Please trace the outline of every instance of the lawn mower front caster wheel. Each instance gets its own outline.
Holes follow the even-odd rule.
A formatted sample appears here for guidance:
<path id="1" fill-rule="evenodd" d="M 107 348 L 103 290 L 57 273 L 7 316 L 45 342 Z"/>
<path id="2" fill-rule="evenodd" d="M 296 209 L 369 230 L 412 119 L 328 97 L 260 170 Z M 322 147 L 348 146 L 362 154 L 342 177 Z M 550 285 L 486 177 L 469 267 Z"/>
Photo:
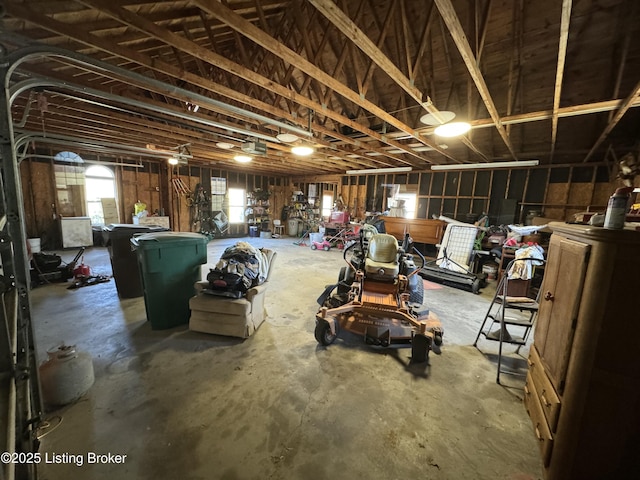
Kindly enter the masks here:
<path id="1" fill-rule="evenodd" d="M 317 321 L 314 333 L 314 335 L 318 343 L 324 346 L 328 346 L 334 342 L 337 336 L 338 335 L 331 332 L 331 328 L 328 322 L 322 321 Z"/>

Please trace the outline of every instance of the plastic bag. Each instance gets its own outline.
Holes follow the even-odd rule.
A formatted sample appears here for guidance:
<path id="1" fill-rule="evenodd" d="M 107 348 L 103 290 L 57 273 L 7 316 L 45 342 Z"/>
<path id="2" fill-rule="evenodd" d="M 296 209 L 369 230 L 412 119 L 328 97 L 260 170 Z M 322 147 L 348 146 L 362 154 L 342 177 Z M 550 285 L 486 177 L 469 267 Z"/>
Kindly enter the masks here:
<path id="1" fill-rule="evenodd" d="M 134 208 L 134 215 L 138 216 L 141 213 L 146 210 L 146 204 L 139 201 L 135 203 Z"/>
<path id="2" fill-rule="evenodd" d="M 524 247 L 517 250 L 515 254 L 515 260 L 508 272 L 508 278 L 526 280 L 532 278 L 534 265 L 542 265 L 544 258 L 544 250 L 538 244 Z M 532 260 L 522 260 L 524 259 L 534 259 Z"/>

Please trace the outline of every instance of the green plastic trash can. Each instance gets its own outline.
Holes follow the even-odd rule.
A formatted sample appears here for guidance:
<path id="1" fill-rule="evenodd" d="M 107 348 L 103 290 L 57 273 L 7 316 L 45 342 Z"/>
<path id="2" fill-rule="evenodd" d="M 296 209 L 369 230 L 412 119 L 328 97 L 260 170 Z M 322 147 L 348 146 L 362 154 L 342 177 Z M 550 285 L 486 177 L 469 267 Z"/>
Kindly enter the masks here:
<path id="1" fill-rule="evenodd" d="M 201 265 L 207 262 L 207 249 L 208 237 L 197 233 L 164 232 L 135 235 L 130 241 L 136 253 L 142 281 L 147 318 L 154 330 L 166 329 L 188 323 L 190 314 L 189 299 L 195 294 L 194 283 L 200 279 Z"/>
<path id="2" fill-rule="evenodd" d="M 143 296 L 143 290 L 138 265 L 136 253 L 132 250 L 130 239 L 136 234 L 148 233 L 164 231 L 170 230 L 160 226 L 151 226 L 124 224 L 111 224 L 106 226 L 102 227 L 102 232 L 104 243 L 108 248 L 112 269 L 113 276 L 118 294 L 122 298 L 133 298 Z"/>

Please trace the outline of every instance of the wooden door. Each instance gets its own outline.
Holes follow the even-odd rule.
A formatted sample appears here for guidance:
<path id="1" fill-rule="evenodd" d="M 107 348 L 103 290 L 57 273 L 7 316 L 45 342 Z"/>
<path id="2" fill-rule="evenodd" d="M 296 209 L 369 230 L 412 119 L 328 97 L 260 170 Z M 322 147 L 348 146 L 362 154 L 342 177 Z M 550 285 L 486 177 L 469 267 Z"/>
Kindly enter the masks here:
<path id="1" fill-rule="evenodd" d="M 534 342 L 551 381 L 558 393 L 562 394 L 575 329 L 578 316 L 590 245 L 554 235 L 551 239 L 535 333 Z"/>

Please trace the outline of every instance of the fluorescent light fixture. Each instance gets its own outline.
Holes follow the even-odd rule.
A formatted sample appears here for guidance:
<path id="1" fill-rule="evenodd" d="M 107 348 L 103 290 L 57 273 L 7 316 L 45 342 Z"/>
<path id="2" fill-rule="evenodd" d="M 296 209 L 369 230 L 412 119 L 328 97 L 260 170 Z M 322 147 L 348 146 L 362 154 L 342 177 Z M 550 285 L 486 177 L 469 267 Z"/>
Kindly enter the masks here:
<path id="1" fill-rule="evenodd" d="M 434 131 L 435 134 L 442 137 L 455 137 L 467 133 L 471 129 L 471 125 L 466 122 L 451 122 L 438 126 Z"/>
<path id="2" fill-rule="evenodd" d="M 241 163 L 248 163 L 252 161 L 252 157 L 247 155 L 236 155 L 234 158 L 235 161 Z"/>
<path id="3" fill-rule="evenodd" d="M 525 160 L 521 161 L 491 162 L 486 163 L 460 164 L 432 165 L 430 169 L 436 171 L 439 170 L 451 170 L 474 169 L 502 168 L 535 166 L 539 164 L 539 160 Z"/>
<path id="4" fill-rule="evenodd" d="M 178 165 L 179 161 L 180 160 L 176 157 L 171 157 L 168 159 L 168 163 L 171 165 Z"/>
<path id="5" fill-rule="evenodd" d="M 392 167 L 388 168 L 367 169 L 361 170 L 351 170 L 345 172 L 349 175 L 368 174 L 394 173 L 407 172 L 412 171 L 412 167 Z"/>
<path id="6" fill-rule="evenodd" d="M 301 156 L 308 156 L 314 153 L 314 149 L 312 147 L 305 145 L 298 145 L 300 146 L 296 146 L 292 147 L 291 151 L 294 155 Z"/>

